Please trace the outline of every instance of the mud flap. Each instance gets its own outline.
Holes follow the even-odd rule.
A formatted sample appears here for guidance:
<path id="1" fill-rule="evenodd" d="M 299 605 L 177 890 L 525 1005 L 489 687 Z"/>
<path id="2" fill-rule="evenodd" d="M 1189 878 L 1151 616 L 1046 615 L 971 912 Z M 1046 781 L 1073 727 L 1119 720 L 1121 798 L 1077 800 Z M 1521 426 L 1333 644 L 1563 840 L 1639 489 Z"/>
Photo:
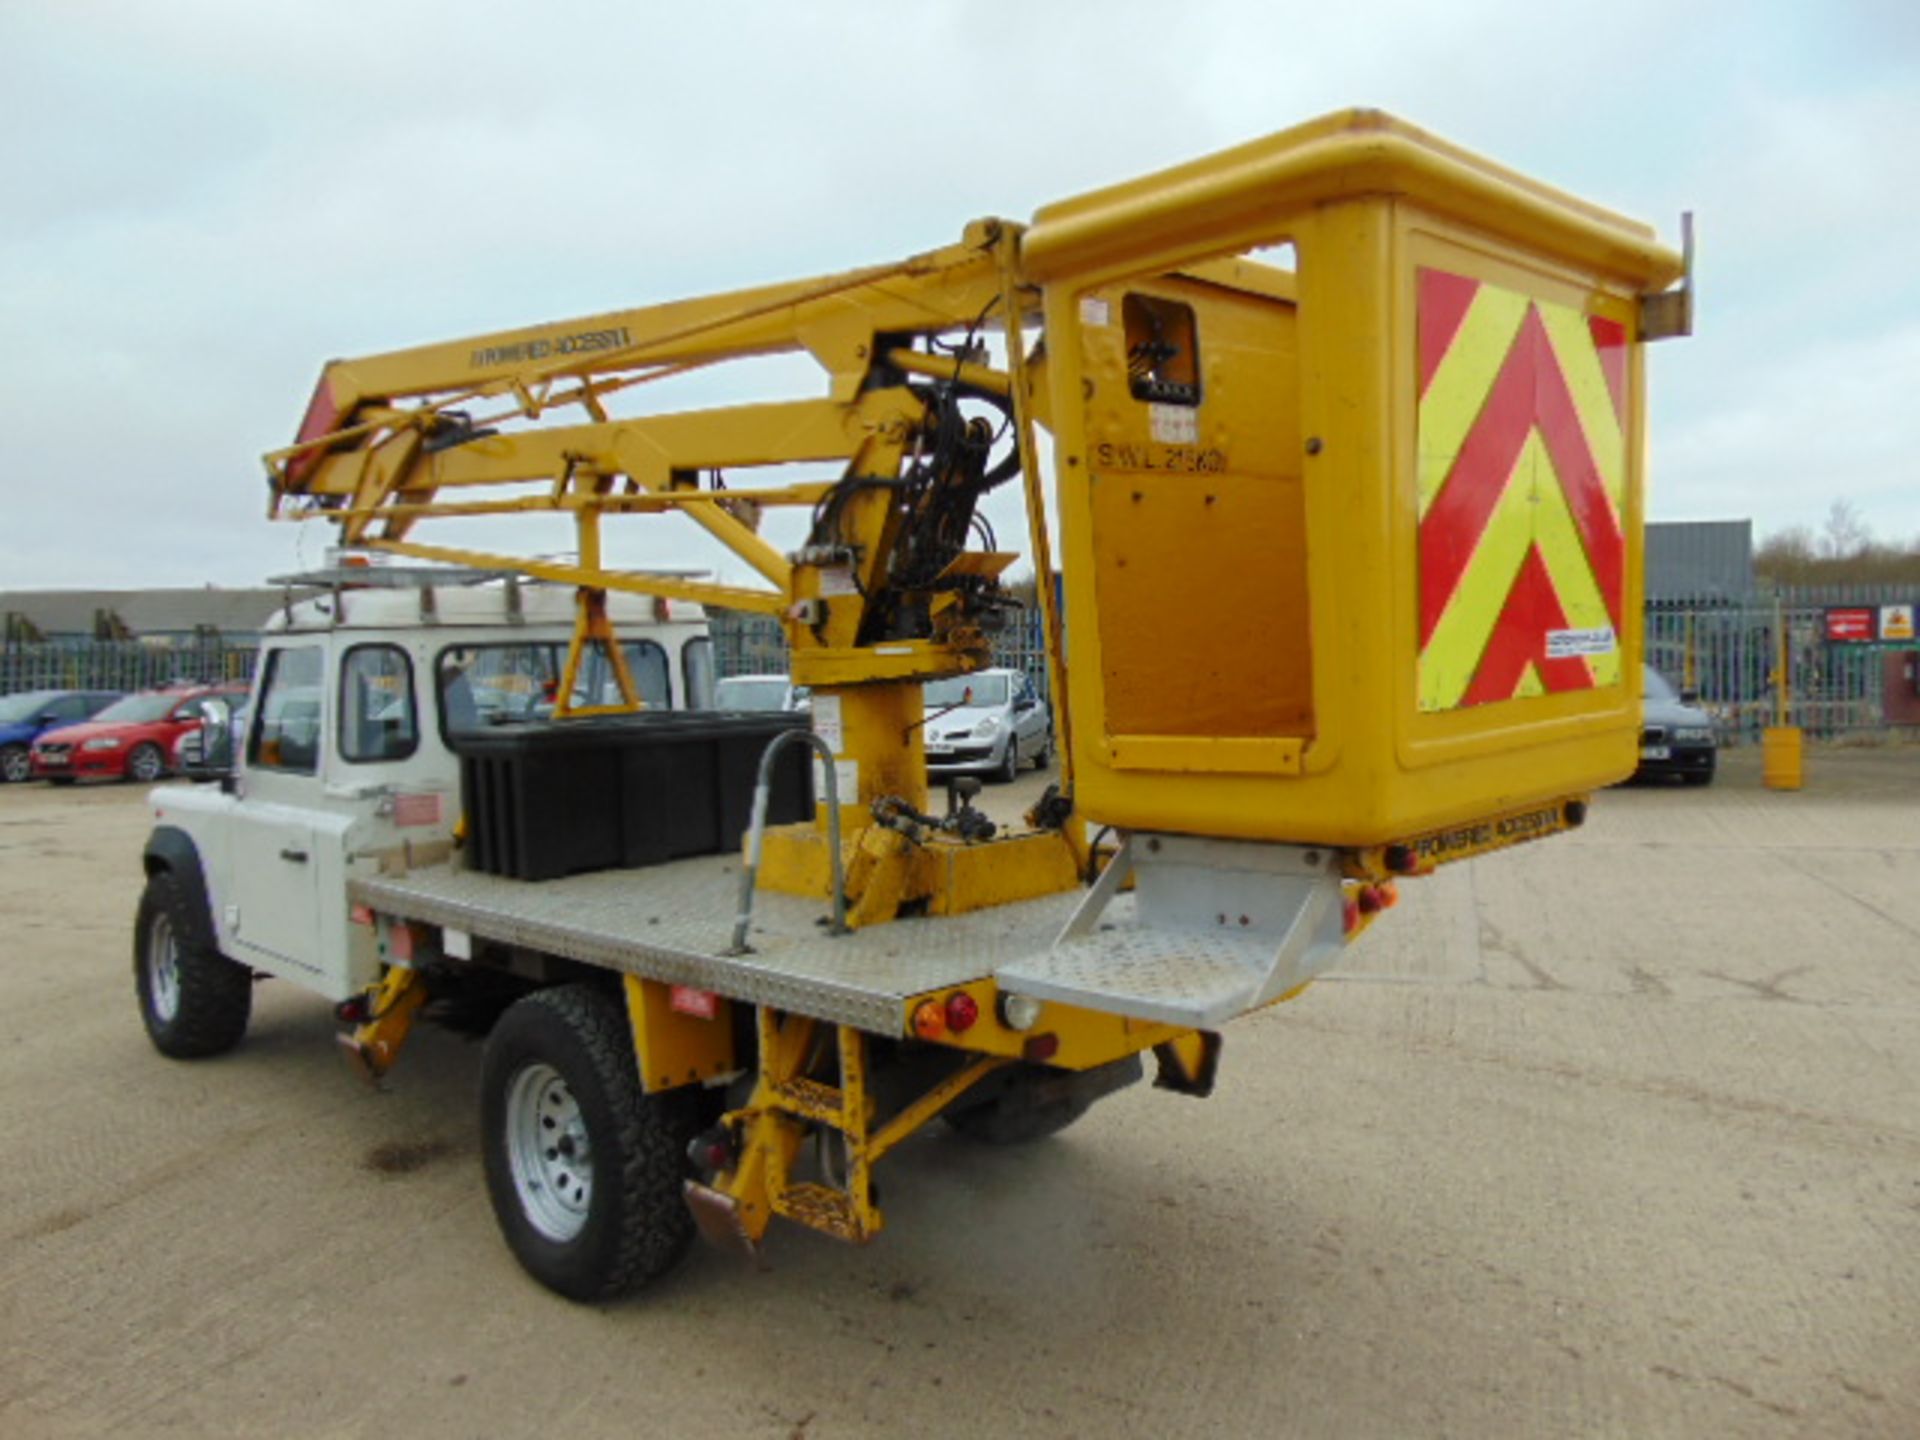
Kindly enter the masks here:
<path id="1" fill-rule="evenodd" d="M 1153 1047 L 1158 1067 L 1153 1087 L 1197 1098 L 1206 1098 L 1213 1092 L 1224 1038 L 1217 1032 L 1202 1030 Z"/>
<path id="2" fill-rule="evenodd" d="M 700 1236 L 715 1249 L 743 1258 L 763 1270 L 767 1268 L 758 1245 L 750 1236 L 740 1220 L 738 1202 L 734 1197 L 692 1180 L 684 1182 L 685 1199 Z"/>

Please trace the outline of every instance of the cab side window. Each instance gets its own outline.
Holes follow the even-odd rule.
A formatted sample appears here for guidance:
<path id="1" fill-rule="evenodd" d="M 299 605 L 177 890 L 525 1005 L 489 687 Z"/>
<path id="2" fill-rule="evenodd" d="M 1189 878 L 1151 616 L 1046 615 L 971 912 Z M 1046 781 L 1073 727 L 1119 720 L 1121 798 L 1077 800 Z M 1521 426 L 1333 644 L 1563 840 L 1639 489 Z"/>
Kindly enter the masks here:
<path id="1" fill-rule="evenodd" d="M 406 652 L 396 645 L 380 644 L 353 647 L 342 663 L 338 734 L 341 757 L 353 763 L 376 763 L 403 760 L 415 752 L 418 742 L 418 723 L 411 662 Z"/>
<path id="2" fill-rule="evenodd" d="M 250 767 L 300 774 L 317 774 L 322 722 L 323 649 L 317 646 L 279 648 L 269 653 L 259 708 L 249 737 L 248 758 Z"/>

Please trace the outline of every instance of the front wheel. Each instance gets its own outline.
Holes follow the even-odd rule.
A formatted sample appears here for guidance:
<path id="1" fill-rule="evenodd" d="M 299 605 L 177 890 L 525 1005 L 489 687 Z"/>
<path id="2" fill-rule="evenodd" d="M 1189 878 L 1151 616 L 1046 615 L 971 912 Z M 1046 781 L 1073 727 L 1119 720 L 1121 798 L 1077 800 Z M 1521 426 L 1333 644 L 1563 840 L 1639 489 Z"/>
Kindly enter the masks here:
<path id="1" fill-rule="evenodd" d="M 160 870 L 149 878 L 137 912 L 134 957 L 137 996 L 144 1025 L 155 1048 L 174 1059 L 204 1058 L 229 1051 L 243 1036 L 251 1013 L 252 971 L 222 956 L 214 946 L 201 897 L 174 873 Z"/>
<path id="2" fill-rule="evenodd" d="M 662 1275 L 683 1258 L 695 1230 L 683 1197 L 687 1147 L 699 1126 L 695 1097 L 682 1090 L 648 1097 L 641 1090 L 628 1021 L 616 998 L 588 984 L 571 984 L 538 991 L 509 1007 L 488 1039 L 481 1070 L 482 1153 L 490 1199 L 507 1245 L 532 1277 L 563 1296 L 580 1301 L 609 1300 Z"/>
<path id="3" fill-rule="evenodd" d="M 32 773 L 29 751 L 25 745 L 13 744 L 0 748 L 0 783 L 22 783 L 31 779 Z"/>
<path id="4" fill-rule="evenodd" d="M 1017 777 L 1019 761 L 1017 735 L 1009 734 L 1006 740 L 1006 746 L 1003 759 L 994 772 L 994 778 L 1001 783 L 1012 783 Z"/>

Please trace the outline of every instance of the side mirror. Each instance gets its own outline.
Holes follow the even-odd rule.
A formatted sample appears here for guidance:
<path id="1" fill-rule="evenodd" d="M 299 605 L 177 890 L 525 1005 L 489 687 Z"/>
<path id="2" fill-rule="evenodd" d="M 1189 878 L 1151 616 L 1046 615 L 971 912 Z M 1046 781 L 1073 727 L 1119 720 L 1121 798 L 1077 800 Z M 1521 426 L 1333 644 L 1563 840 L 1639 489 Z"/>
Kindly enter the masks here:
<path id="1" fill-rule="evenodd" d="M 1692 686 L 1680 690 L 1680 699 L 1683 704 L 1690 706 L 1698 705 L 1700 698 L 1700 691 Z"/>
<path id="2" fill-rule="evenodd" d="M 181 769 L 186 778 L 193 780 L 209 780 L 222 779 L 231 773 L 234 765 L 234 743 L 232 731 L 232 707 L 230 702 L 221 697 L 209 697 L 201 702 L 203 718 L 200 727 L 183 738 L 181 745 Z"/>

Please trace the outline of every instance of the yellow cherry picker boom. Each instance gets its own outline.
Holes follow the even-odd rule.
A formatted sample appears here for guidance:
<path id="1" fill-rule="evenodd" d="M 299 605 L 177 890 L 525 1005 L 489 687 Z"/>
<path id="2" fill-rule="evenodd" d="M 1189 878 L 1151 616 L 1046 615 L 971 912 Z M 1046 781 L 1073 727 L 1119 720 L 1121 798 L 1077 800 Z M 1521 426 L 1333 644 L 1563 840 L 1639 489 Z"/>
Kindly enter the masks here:
<path id="1" fill-rule="evenodd" d="M 614 725 L 644 701 L 624 643 L 630 624 L 703 606 L 778 616 L 812 721 L 789 741 L 818 753 L 805 814 L 766 820 L 770 749 L 740 851 L 535 881 L 478 872 L 450 841 L 354 851 L 328 904 L 351 913 L 353 961 L 333 985 L 359 1062 L 382 1072 L 429 1000 L 484 970 L 510 987 L 483 1066 L 483 1148 L 495 1210 L 519 1260 L 562 1294 L 597 1297 L 642 1283 L 676 1261 L 693 1233 L 756 1250 L 776 1216 L 859 1242 L 881 1229 L 873 1167 L 936 1116 L 976 1140 L 1027 1140 L 1060 1128 L 1153 1063 L 1163 1089 L 1209 1094 L 1229 1020 L 1298 995 L 1394 900 L 1403 877 L 1580 824 L 1589 792 L 1632 771 L 1638 730 L 1645 343 L 1690 328 L 1689 262 L 1642 226 L 1372 111 L 1350 111 L 1039 210 L 1029 223 L 974 221 L 956 243 L 888 265 L 327 364 L 293 445 L 267 456 L 273 516 L 335 525 L 343 547 L 563 588 L 570 598 L 551 728 Z M 979 672 L 1014 601 L 979 506 L 1002 485 L 1022 492 L 1060 756 L 1059 780 L 1015 829 L 994 826 L 958 786 L 939 808 L 927 786 L 928 682 Z M 812 358 L 822 381 L 809 397 L 681 411 L 647 408 L 648 386 L 707 367 L 783 352 Z M 602 534 L 615 519 L 675 515 L 744 561 L 746 584 L 608 565 Z M 539 515 L 571 523 L 576 554 L 560 560 L 514 548 L 515 522 Z M 786 553 L 760 534 L 764 515 L 797 506 L 806 534 Z M 486 517 L 498 545 L 447 544 L 444 523 Z M 351 631 L 358 597 L 340 589 L 323 625 Z M 276 754 L 256 733 L 228 786 Z M 205 951 L 220 951 L 222 896 L 209 896 Z"/>

